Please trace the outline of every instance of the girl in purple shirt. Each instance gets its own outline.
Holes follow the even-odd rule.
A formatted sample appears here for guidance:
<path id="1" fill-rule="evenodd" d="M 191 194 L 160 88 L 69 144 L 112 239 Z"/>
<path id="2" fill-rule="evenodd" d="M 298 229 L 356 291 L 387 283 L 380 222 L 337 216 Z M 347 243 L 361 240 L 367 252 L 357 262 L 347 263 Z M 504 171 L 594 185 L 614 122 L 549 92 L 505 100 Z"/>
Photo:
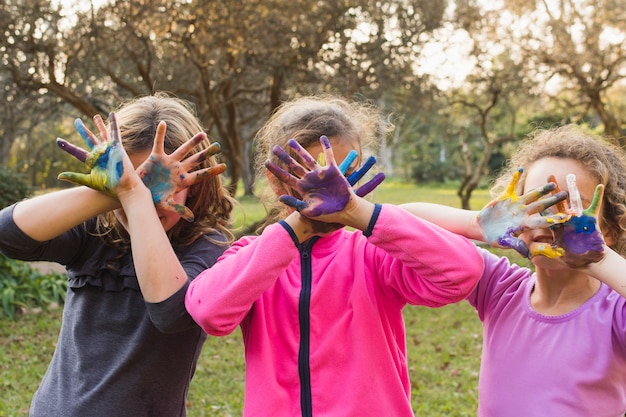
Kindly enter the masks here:
<path id="1" fill-rule="evenodd" d="M 535 270 L 522 268 L 481 249 L 485 266 L 478 285 L 468 298 L 483 322 L 484 336 L 479 387 L 479 417 L 622 417 L 626 411 L 626 262 L 626 156 L 620 148 L 571 126 L 543 131 L 521 146 L 497 181 L 495 190 L 509 183 L 509 189 L 479 213 L 423 203 L 403 205 L 407 210 L 459 234 L 497 246 L 514 248 L 531 259 Z M 570 208 L 558 203 L 559 212 L 568 214 L 564 223 L 555 216 L 534 214 L 538 209 L 523 196 L 531 190 L 543 187 L 549 176 L 560 187 L 569 191 Z"/>

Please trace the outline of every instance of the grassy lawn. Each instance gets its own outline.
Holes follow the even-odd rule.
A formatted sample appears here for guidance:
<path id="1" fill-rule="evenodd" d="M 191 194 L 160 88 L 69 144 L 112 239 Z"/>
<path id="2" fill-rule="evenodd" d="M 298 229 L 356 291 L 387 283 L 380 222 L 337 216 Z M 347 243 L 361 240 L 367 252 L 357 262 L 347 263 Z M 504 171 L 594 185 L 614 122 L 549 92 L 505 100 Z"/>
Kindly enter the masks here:
<path id="1" fill-rule="evenodd" d="M 436 309 L 417 307 L 406 307 L 405 314 L 413 407 L 417 416 L 475 416 L 477 402 L 477 384 L 482 338 L 481 326 L 475 312 L 467 302 Z M 0 320 L 0 417 L 26 416 L 31 397 L 44 373 L 55 346 L 61 318 L 61 308 L 45 312 L 28 314 L 15 321 Z M 244 368 L 241 335 L 238 330 L 231 335 L 221 338 L 210 337 L 203 350 L 188 398 L 188 413 L 190 417 L 209 416 L 241 416 L 243 400 Z M 422 187 L 387 180 L 377 190 L 374 200 L 380 202 L 401 203 L 413 201 L 427 201 L 458 207 L 460 202 L 453 189 Z M 264 210 L 254 198 L 241 198 L 241 204 L 246 213 L 245 225 L 254 222 L 264 216 Z M 473 208 L 480 208 L 490 199 L 486 190 L 478 190 L 472 202 Z M 236 225 L 241 226 L 244 222 L 240 219 Z"/>

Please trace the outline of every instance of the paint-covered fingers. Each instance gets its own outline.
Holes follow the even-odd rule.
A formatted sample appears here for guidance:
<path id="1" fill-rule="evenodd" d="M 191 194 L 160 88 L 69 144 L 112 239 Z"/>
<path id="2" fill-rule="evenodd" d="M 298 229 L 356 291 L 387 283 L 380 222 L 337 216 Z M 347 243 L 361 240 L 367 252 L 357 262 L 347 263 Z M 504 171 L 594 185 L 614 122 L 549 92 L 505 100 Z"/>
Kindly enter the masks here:
<path id="1" fill-rule="evenodd" d="M 587 208 L 583 210 L 583 214 L 590 216 L 597 217 L 597 211 L 601 204 L 604 194 L 604 184 L 598 184 L 595 189 L 593 199 L 591 203 Z"/>
<path id="2" fill-rule="evenodd" d="M 358 157 L 358 152 L 355 150 L 351 150 L 346 156 L 339 166 L 338 167 L 340 171 L 345 176 L 350 167 Z M 356 181 L 352 182 L 349 181 L 351 185 L 353 185 L 359 180 L 357 179 Z"/>
<path id="3" fill-rule="evenodd" d="M 57 138 L 56 143 L 59 148 L 68 153 L 80 161 L 85 163 L 88 155 L 88 152 L 81 148 L 77 146 L 72 144 L 61 138 Z"/>
<path id="4" fill-rule="evenodd" d="M 183 170 L 188 172 L 202 163 L 212 156 L 213 156 L 219 153 L 221 148 L 219 143 L 215 142 L 208 147 L 196 153 L 181 161 L 181 166 Z M 171 155 L 174 156 L 174 154 Z"/>
<path id="5" fill-rule="evenodd" d="M 362 186 L 356 189 L 356 194 L 360 197 L 364 197 L 370 193 L 383 182 L 385 178 L 385 173 L 379 172 Z"/>
<path id="6" fill-rule="evenodd" d="M 355 185 L 359 180 L 363 178 L 366 174 L 376 163 L 376 159 L 374 156 L 370 156 L 361 167 L 348 176 L 347 178 L 350 185 Z M 354 150 L 350 152 L 355 152 Z"/>
<path id="7" fill-rule="evenodd" d="M 76 118 L 74 124 L 75 128 L 89 148 L 92 149 L 96 147 L 100 142 L 96 136 L 88 129 L 80 118 Z"/>
<path id="8" fill-rule="evenodd" d="M 170 158 L 181 161 L 198 145 L 203 142 L 207 140 L 207 135 L 203 132 L 199 132 L 188 140 L 174 151 L 170 156 Z M 203 160 L 212 155 L 219 152 L 220 148 L 218 143 L 216 151 L 214 147 L 209 147 L 190 156 L 190 157 L 195 156 L 202 152 L 204 155 L 209 154 L 208 156 L 204 156 Z"/>
<path id="9" fill-rule="evenodd" d="M 541 255 L 553 259 L 558 258 L 564 256 L 564 251 L 563 249 L 544 242 L 532 242 L 529 246 L 529 253 L 528 257 L 530 258 Z"/>
<path id="10" fill-rule="evenodd" d="M 285 167 L 287 172 L 294 176 L 301 178 L 307 174 L 308 170 L 306 169 L 286 152 L 281 146 L 277 145 L 272 149 L 272 152 L 277 158 Z M 309 170 L 314 169 L 318 164 L 314 162 L 313 168 L 309 168 Z M 278 166 L 278 163 L 270 162 L 275 165 Z M 301 146 L 294 141 L 297 146 Z M 292 148 L 294 146 L 290 145 Z"/>
<path id="11" fill-rule="evenodd" d="M 549 182 L 544 185 L 528 192 L 519 197 L 522 204 L 530 204 L 553 192 L 558 187 L 554 182 Z"/>
<path id="12" fill-rule="evenodd" d="M 56 177 L 60 180 L 67 181 L 73 183 L 77 185 L 82 185 L 86 186 L 90 188 L 97 189 L 94 185 L 93 177 L 89 174 L 86 174 L 70 172 L 62 172 Z"/>
<path id="13" fill-rule="evenodd" d="M 557 213 L 555 214 L 550 214 L 541 216 L 525 217 L 523 224 L 524 230 L 532 229 L 536 229 L 549 228 L 566 222 L 571 217 L 565 213 Z"/>
<path id="14" fill-rule="evenodd" d="M 529 258 L 529 249 L 525 242 L 518 238 L 514 236 L 509 234 L 505 234 L 498 242 L 500 247 L 509 248 L 513 249 L 519 253 L 519 254 L 525 258 Z"/>
<path id="15" fill-rule="evenodd" d="M 169 198 L 156 204 L 157 207 L 160 207 L 167 211 L 179 214 L 183 219 L 189 222 L 194 222 L 195 217 L 192 211 L 187 207 L 182 204 L 176 203 L 173 198 Z"/>
<path id="16" fill-rule="evenodd" d="M 226 166 L 223 162 L 214 166 L 194 171 L 184 175 L 180 182 L 181 186 L 177 187 L 178 190 L 188 187 L 206 180 L 211 177 L 218 176 L 226 171 Z"/>
<path id="17" fill-rule="evenodd" d="M 568 193 L 564 191 L 559 192 L 532 202 L 525 207 L 525 210 L 528 215 L 531 215 L 537 213 L 542 213 L 551 207 L 555 206 L 568 198 Z M 566 212 L 558 212 L 566 217 Z"/>
<path id="18" fill-rule="evenodd" d="M 292 175 L 274 162 L 267 160 L 265 163 L 265 167 L 281 182 L 292 188 L 295 188 L 297 184 L 297 178 Z"/>
<path id="19" fill-rule="evenodd" d="M 330 142 L 327 136 L 324 135 L 320 137 L 320 142 L 322 146 L 326 162 L 326 166 L 333 166 L 337 167 L 337 164 L 334 155 L 334 153 L 330 144 Z"/>
<path id="20" fill-rule="evenodd" d="M 116 117 L 114 112 L 109 113 L 109 119 L 111 130 L 111 139 L 116 146 L 121 146 L 122 142 L 120 129 L 117 122 Z M 94 117 L 102 138 L 107 138 L 107 130 L 102 119 L 99 115 L 94 116 Z"/>
<path id="21" fill-rule="evenodd" d="M 306 167 L 308 170 L 312 170 L 316 169 L 319 165 L 315 159 L 311 156 L 309 152 L 304 149 L 295 139 L 290 139 L 287 144 L 299 158 L 302 165 L 298 164 L 298 165 Z M 281 157 L 274 152 L 284 163 L 289 163 L 288 159 L 283 160 Z M 292 172 L 300 177 L 302 175 L 295 171 Z M 287 153 L 288 158 L 294 160 L 288 155 Z M 277 147 L 281 148 L 278 146 L 274 148 L 274 151 Z M 325 162 L 328 163 L 328 161 Z"/>
<path id="22" fill-rule="evenodd" d="M 302 200 L 300 200 L 295 197 L 288 195 L 282 195 L 278 198 L 282 203 L 288 206 L 292 207 L 297 211 L 301 211 L 307 208 L 308 207 L 307 203 Z"/>

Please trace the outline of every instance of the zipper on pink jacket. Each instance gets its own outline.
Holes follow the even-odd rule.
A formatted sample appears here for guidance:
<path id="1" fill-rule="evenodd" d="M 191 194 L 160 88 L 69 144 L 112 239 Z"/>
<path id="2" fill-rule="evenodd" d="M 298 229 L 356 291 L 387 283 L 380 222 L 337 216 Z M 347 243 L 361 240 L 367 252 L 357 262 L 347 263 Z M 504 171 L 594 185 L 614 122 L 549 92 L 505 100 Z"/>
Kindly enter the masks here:
<path id="1" fill-rule="evenodd" d="M 312 281 L 311 252 L 313 244 L 320 238 L 314 237 L 298 246 L 300 251 L 302 288 L 300 293 L 299 304 L 300 344 L 299 352 L 298 363 L 301 390 L 301 408 L 303 417 L 312 417 L 312 398 L 310 380 L 310 309 L 311 289 Z"/>

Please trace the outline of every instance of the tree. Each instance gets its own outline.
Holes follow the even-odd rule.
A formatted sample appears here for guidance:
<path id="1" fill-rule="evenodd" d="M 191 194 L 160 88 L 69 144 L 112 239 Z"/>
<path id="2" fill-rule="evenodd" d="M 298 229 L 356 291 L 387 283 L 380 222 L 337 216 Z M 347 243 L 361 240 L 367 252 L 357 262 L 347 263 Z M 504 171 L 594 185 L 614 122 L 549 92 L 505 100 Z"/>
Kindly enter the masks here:
<path id="1" fill-rule="evenodd" d="M 618 114 L 611 111 L 608 91 L 626 77 L 626 19 L 623 18 L 624 6 L 623 2 L 614 0 L 563 0 L 553 1 L 541 0 L 530 2 L 515 0 L 506 0 L 506 7 L 517 15 L 522 24 L 516 25 L 511 32 L 512 38 L 516 38 L 523 48 L 525 59 L 532 62 L 539 71 L 544 72 L 548 80 L 553 79 L 560 83 L 559 95 L 564 90 L 572 90 L 576 99 L 573 103 L 583 115 L 591 110 L 597 115 L 604 127 L 604 133 L 619 140 L 622 145 L 626 145 L 622 120 Z"/>
<path id="2" fill-rule="evenodd" d="M 7 64 L 0 69 L 0 73 L 31 99 L 39 99 L 48 103 L 58 100 L 69 104 L 89 118 L 96 113 L 105 114 L 126 99 L 160 90 L 168 91 L 195 104 L 203 127 L 222 144 L 233 191 L 242 176 L 246 193 L 252 193 L 251 163 L 254 147 L 251 143 L 256 131 L 274 109 L 287 97 L 321 91 L 340 91 L 346 96 L 360 95 L 378 101 L 394 83 L 412 82 L 411 62 L 422 42 L 421 35 L 438 26 L 446 4 L 445 0 L 404 2 L 395 0 L 382 3 L 370 0 L 332 2 L 272 0 L 261 2 L 244 1 L 118 0 L 85 10 L 73 11 L 74 21 L 68 12 L 45 0 L 31 0 L 27 5 L 20 1 L 6 2 L 2 7 L 1 58 Z"/>

